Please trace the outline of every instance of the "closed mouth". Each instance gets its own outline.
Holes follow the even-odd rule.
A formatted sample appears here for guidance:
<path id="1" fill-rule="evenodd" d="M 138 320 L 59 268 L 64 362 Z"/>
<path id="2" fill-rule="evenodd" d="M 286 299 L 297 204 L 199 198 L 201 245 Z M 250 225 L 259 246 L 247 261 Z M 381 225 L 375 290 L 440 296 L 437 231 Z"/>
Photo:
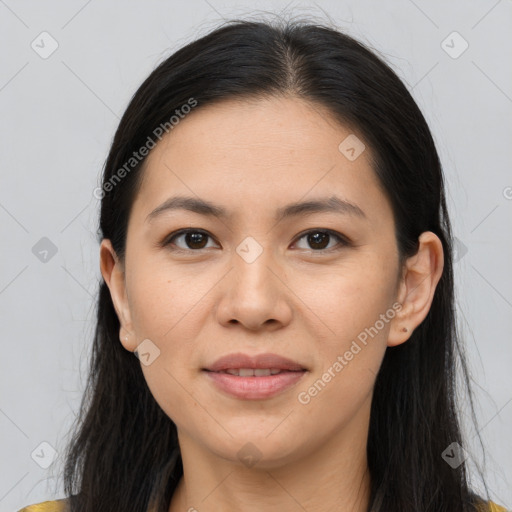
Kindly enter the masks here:
<path id="1" fill-rule="evenodd" d="M 283 373 L 298 372 L 302 372 L 306 370 L 290 370 L 275 368 L 242 368 L 238 369 L 234 368 L 229 369 L 223 370 L 214 373 L 225 373 L 236 376 L 243 377 L 262 377 L 280 374 Z"/>

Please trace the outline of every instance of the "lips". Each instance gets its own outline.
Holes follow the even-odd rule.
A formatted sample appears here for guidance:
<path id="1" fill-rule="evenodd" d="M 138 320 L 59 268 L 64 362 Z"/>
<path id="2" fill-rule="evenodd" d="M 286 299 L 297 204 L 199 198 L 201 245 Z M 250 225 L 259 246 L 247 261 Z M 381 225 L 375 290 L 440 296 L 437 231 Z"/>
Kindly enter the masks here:
<path id="1" fill-rule="evenodd" d="M 258 400 L 267 399 L 281 393 L 297 384 L 307 372 L 308 370 L 299 363 L 278 355 L 269 353 L 252 356 L 240 353 L 236 353 L 222 357 L 203 370 L 211 383 L 224 394 L 244 400 Z"/>
<path id="2" fill-rule="evenodd" d="M 267 353 L 251 356 L 241 353 L 233 353 L 222 357 L 204 369 L 205 370 L 215 372 L 225 372 L 229 370 L 269 370 L 270 374 L 277 373 L 275 370 L 284 371 L 303 371 L 307 369 L 300 364 L 287 358 L 271 353 Z M 251 374 L 242 376 L 250 376 Z"/>

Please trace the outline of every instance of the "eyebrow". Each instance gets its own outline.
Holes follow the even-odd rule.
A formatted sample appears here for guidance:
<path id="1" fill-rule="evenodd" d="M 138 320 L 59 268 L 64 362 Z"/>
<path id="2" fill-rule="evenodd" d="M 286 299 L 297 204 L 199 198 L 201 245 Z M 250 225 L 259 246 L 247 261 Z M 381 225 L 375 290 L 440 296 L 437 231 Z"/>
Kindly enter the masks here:
<path id="1" fill-rule="evenodd" d="M 315 213 L 330 212 L 354 216 L 366 219 L 366 215 L 360 207 L 353 203 L 333 195 L 333 196 L 308 201 L 292 203 L 278 209 L 275 215 L 274 219 L 277 223 L 289 217 L 303 216 Z M 231 217 L 227 210 L 221 206 L 198 198 L 185 196 L 176 196 L 168 199 L 152 211 L 146 218 L 146 222 L 150 222 L 165 212 L 177 210 L 187 210 L 202 215 L 222 219 L 226 219 Z"/>

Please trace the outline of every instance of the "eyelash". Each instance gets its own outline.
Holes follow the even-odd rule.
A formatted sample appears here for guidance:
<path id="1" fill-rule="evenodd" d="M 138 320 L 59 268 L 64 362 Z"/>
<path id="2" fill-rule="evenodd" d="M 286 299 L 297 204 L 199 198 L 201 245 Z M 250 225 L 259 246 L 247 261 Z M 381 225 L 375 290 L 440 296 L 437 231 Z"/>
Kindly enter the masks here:
<path id="1" fill-rule="evenodd" d="M 344 247 L 351 245 L 350 240 L 345 236 L 332 230 L 315 228 L 317 229 L 311 229 L 299 234 L 295 240 L 299 241 L 308 235 L 314 233 L 319 233 L 326 234 L 333 238 L 338 239 L 338 244 L 342 247 L 336 247 L 328 249 L 310 249 L 310 252 L 317 253 L 327 253 L 339 250 Z M 200 233 L 212 239 L 214 238 L 207 232 L 201 229 L 189 228 L 176 231 L 172 233 L 161 243 L 161 247 L 167 247 L 174 252 L 181 253 L 199 252 L 208 248 L 194 249 L 186 249 L 170 247 L 173 240 L 183 235 L 190 233 Z"/>

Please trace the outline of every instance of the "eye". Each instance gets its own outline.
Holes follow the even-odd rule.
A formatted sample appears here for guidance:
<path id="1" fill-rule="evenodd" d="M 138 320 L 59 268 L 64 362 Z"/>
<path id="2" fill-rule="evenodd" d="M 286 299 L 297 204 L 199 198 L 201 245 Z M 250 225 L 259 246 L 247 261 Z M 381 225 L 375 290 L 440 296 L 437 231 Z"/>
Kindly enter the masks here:
<path id="1" fill-rule="evenodd" d="M 310 230 L 299 237 L 299 241 L 305 238 L 310 247 L 305 249 L 313 249 L 314 252 L 325 250 L 329 251 L 336 248 L 336 245 L 329 247 L 329 243 L 334 239 L 338 241 L 338 245 L 345 246 L 349 245 L 349 241 L 345 237 L 338 233 L 331 230 L 321 229 L 313 229 L 315 230 Z"/>
<path id="2" fill-rule="evenodd" d="M 162 245 L 164 246 L 171 245 L 176 245 L 173 241 L 183 238 L 186 247 L 178 247 L 177 251 L 198 250 L 208 248 L 206 245 L 208 238 L 212 238 L 209 234 L 201 230 L 195 229 L 184 229 L 172 234 L 164 241 Z"/>
<path id="3" fill-rule="evenodd" d="M 209 239 L 213 239 L 208 233 L 202 230 L 189 228 L 180 230 L 172 234 L 162 242 L 162 246 L 175 246 L 178 248 L 171 247 L 171 250 L 186 252 L 192 250 L 192 251 L 210 248 L 207 245 Z M 304 249 L 309 250 L 313 249 L 313 252 L 328 251 L 339 249 L 336 245 L 341 246 L 346 246 L 350 245 L 350 241 L 342 235 L 334 231 L 325 229 L 313 229 L 301 234 L 298 239 L 299 243 L 302 239 L 306 239 L 306 242 L 311 246 Z M 184 246 L 179 246 L 176 241 L 183 239 Z M 335 239 L 338 243 L 330 246 L 328 245 Z M 305 247 L 299 247 L 300 250 Z"/>

